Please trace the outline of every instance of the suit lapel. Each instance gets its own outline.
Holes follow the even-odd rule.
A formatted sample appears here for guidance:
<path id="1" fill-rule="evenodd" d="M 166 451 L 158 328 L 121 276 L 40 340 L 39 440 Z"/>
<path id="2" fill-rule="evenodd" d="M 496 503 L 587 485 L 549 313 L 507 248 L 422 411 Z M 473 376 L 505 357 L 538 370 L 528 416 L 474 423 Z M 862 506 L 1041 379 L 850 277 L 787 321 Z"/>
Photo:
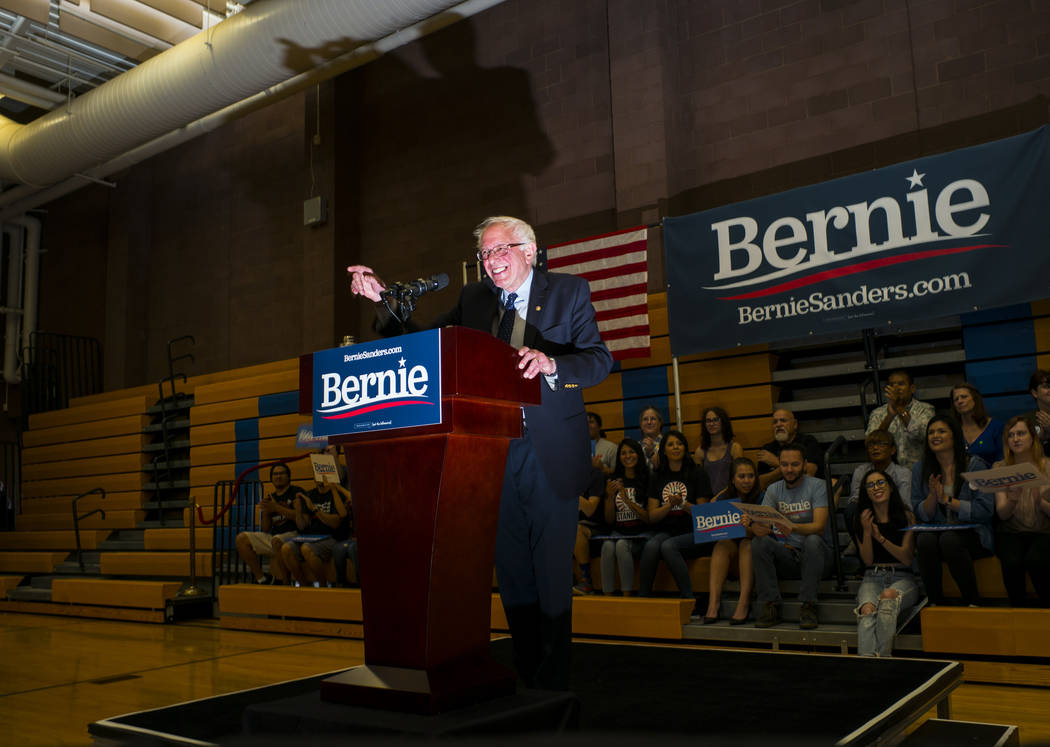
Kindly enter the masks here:
<path id="1" fill-rule="evenodd" d="M 540 326 L 539 321 L 541 316 L 544 312 L 549 286 L 547 275 L 538 269 L 534 269 L 529 305 L 526 311 L 526 319 L 527 325 L 523 344 L 528 347 L 534 347 L 538 338 Z"/>

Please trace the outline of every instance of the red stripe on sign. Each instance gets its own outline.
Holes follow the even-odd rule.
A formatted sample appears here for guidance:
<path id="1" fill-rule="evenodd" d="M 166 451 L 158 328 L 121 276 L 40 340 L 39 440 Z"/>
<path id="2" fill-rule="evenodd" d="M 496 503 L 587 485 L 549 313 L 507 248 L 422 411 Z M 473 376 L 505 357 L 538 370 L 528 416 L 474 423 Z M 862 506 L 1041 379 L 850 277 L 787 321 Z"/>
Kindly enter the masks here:
<path id="1" fill-rule="evenodd" d="M 562 255 L 555 257 L 550 256 L 548 247 L 548 267 L 554 269 L 566 266 L 597 261 L 646 250 L 647 246 L 647 240 L 640 240 L 634 242 Z"/>
<path id="2" fill-rule="evenodd" d="M 592 290 L 591 297 L 592 302 L 624 297 L 632 295 L 646 295 L 647 287 L 647 283 L 640 283 L 638 284 L 605 289 L 597 291 Z"/>
<path id="3" fill-rule="evenodd" d="M 415 405 L 425 405 L 434 406 L 435 403 L 429 402 L 425 400 L 413 400 L 409 401 L 401 401 L 378 404 L 355 409 L 342 414 L 334 415 L 321 415 L 325 420 L 334 420 L 343 419 L 375 411 L 396 407 Z"/>
<path id="4" fill-rule="evenodd" d="M 628 234 L 637 231 L 645 230 L 647 226 L 637 226 L 632 228 L 623 229 L 582 239 L 548 245 L 548 248 L 554 248 L 576 244 L 581 244 L 623 234 Z"/>
<path id="5" fill-rule="evenodd" d="M 719 300 L 743 300 L 767 296 L 814 284 L 824 280 L 851 275 L 873 269 L 935 257 L 955 254 L 989 248 L 1003 248 L 1007 246 L 989 244 L 947 249 L 939 249 L 905 254 L 871 260 L 844 267 L 823 271 L 799 278 L 765 289 L 733 296 L 719 297 Z"/>
<path id="6" fill-rule="evenodd" d="M 596 319 L 600 322 L 606 320 L 646 314 L 648 309 L 647 304 L 642 304 L 613 308 L 601 311 L 596 311 Z"/>

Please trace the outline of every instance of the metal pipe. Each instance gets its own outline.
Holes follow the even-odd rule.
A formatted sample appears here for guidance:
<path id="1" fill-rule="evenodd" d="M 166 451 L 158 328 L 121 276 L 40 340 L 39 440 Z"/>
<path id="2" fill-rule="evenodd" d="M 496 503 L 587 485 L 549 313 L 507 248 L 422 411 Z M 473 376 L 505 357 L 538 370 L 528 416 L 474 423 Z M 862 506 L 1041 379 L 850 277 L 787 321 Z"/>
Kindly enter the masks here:
<path id="1" fill-rule="evenodd" d="M 26 350 L 30 346 L 32 334 L 36 331 L 37 321 L 39 286 L 39 269 L 41 221 L 33 216 L 23 215 L 9 221 L 26 229 L 25 250 L 25 267 L 22 305 L 24 312 L 22 318 L 22 348 Z"/>
<path id="2" fill-rule="evenodd" d="M 678 357 L 672 357 L 673 382 L 674 392 L 676 429 L 682 432 L 682 415 L 681 398 Z"/>
<path id="3" fill-rule="evenodd" d="M 397 48 L 443 28 L 459 19 L 471 16 L 498 4 L 503 0 L 468 0 L 452 7 L 437 17 L 432 17 L 423 21 L 396 31 L 370 44 L 364 44 L 342 55 L 205 116 L 174 129 L 91 168 L 68 169 L 63 176 L 68 176 L 75 170 L 87 175 L 103 178 L 216 129 L 239 117 L 312 86 L 319 82 L 365 64 Z M 49 187 L 43 188 L 26 184 L 0 192 L 0 221 L 47 203 L 85 186 L 79 178 L 69 177 Z M 0 127 L 0 153 L 3 149 L 3 131 Z M 148 61 L 159 60 L 174 49 Z"/>
<path id="4" fill-rule="evenodd" d="M 3 372 L 4 381 L 8 383 L 18 383 L 20 379 L 18 368 L 19 336 L 23 310 L 21 304 L 20 292 L 21 286 L 24 230 L 20 227 L 5 223 L 2 232 L 8 236 L 9 244 L 9 253 L 7 287 L 8 309 L 5 313 L 5 338 Z"/>

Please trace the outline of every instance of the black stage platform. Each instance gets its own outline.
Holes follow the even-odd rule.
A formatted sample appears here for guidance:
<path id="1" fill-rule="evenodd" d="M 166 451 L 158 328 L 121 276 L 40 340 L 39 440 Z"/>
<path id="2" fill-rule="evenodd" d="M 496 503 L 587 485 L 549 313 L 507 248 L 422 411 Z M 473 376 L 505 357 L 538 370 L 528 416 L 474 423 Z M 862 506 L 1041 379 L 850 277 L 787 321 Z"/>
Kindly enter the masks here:
<path id="1" fill-rule="evenodd" d="M 771 739 L 808 744 L 867 744 L 894 739 L 930 708 L 938 705 L 939 715 L 948 716 L 947 696 L 962 680 L 962 665 L 955 662 L 772 652 L 715 651 L 702 649 L 576 642 L 573 646 L 573 694 L 523 691 L 514 696 L 432 716 L 418 716 L 325 703 L 319 699 L 319 682 L 331 673 L 252 690 L 112 718 L 90 724 L 89 730 L 99 744 L 286 744 L 309 735 L 308 744 L 343 744 L 351 734 L 355 743 L 402 741 L 390 737 L 463 737 L 500 733 L 502 742 L 512 733 L 547 741 L 557 732 L 574 742 L 619 743 L 668 738 L 711 744 L 767 742 Z M 511 644 L 507 639 L 493 642 L 493 657 L 509 665 Z"/>

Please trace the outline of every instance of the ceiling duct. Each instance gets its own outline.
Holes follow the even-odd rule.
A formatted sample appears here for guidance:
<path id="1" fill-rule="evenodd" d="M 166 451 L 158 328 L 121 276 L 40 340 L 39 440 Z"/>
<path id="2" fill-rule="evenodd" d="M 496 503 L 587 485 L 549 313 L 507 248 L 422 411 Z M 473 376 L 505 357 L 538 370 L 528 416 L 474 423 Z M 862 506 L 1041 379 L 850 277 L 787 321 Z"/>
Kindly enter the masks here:
<path id="1" fill-rule="evenodd" d="M 25 126 L 4 119 L 0 126 L 0 178 L 42 188 L 114 157 L 346 53 L 456 6 L 460 0 L 257 0 L 240 13 L 170 49 Z"/>

